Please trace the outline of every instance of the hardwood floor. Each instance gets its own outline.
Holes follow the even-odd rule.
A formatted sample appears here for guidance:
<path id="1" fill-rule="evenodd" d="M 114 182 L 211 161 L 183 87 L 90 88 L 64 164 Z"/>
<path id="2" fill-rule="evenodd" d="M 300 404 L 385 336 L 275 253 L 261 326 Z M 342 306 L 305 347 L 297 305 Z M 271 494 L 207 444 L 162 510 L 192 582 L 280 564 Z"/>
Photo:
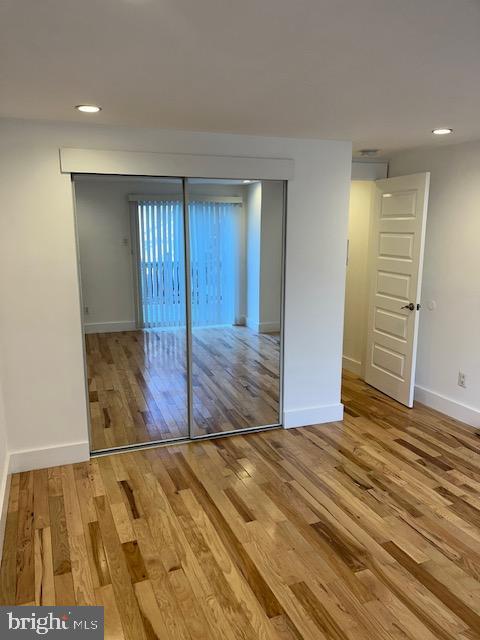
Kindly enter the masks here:
<path id="1" fill-rule="evenodd" d="M 187 415 L 187 389 L 185 335 L 183 330 L 150 330 L 86 335 L 89 398 L 93 449 L 97 450 L 131 444 L 188 436 Z M 278 335 L 258 334 L 245 327 L 213 327 L 193 329 L 193 399 L 194 433 L 200 435 L 279 423 L 279 375 L 280 353 Z"/>
<path id="2" fill-rule="evenodd" d="M 345 422 L 291 430 L 278 430 L 103 457 L 84 463 L 19 474 L 13 477 L 0 582 L 0 604 L 102 604 L 105 608 L 106 638 L 131 639 L 354 640 L 470 640 L 480 638 L 480 432 L 419 405 L 411 411 L 388 399 L 347 373 L 344 386 Z"/>

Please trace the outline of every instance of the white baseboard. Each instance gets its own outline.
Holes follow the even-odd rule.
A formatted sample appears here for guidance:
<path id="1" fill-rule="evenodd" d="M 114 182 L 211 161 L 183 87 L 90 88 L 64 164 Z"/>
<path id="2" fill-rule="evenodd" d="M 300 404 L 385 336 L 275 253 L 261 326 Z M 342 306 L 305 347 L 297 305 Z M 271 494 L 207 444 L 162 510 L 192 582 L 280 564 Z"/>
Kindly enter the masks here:
<path id="1" fill-rule="evenodd" d="M 362 373 L 362 362 L 350 357 L 343 355 L 342 360 L 342 364 L 343 368 L 352 373 L 361 377 Z"/>
<path id="2" fill-rule="evenodd" d="M 261 333 L 275 333 L 280 331 L 280 322 L 276 321 L 272 321 L 270 322 L 263 322 L 258 325 L 258 331 Z"/>
<path id="3" fill-rule="evenodd" d="M 288 411 L 284 411 L 284 420 L 283 424 L 284 428 L 293 428 L 339 421 L 343 420 L 343 404 L 339 404 L 320 406 Z"/>
<path id="4" fill-rule="evenodd" d="M 3 546 L 9 499 L 11 474 L 9 472 L 9 456 L 7 453 L 5 464 L 4 471 L 0 480 L 0 562 L 1 564 L 3 550 Z"/>
<path id="5" fill-rule="evenodd" d="M 469 406 L 438 393 L 423 387 L 416 385 L 414 396 L 415 400 L 451 417 L 462 422 L 464 422 L 476 428 L 480 428 L 480 410 Z"/>
<path id="6" fill-rule="evenodd" d="M 265 333 L 280 332 L 280 322 L 276 321 L 259 323 L 260 322 L 253 321 L 247 317 L 246 320 L 246 326 L 256 333 Z"/>
<path id="7" fill-rule="evenodd" d="M 15 473 L 25 471 L 86 461 L 90 458 L 90 449 L 88 440 L 80 442 L 71 443 L 36 449 L 11 451 L 10 456 L 9 473 Z"/>
<path id="8" fill-rule="evenodd" d="M 84 323 L 84 330 L 86 334 L 99 333 L 119 332 L 124 331 L 132 331 L 136 330 L 136 321 L 116 321 L 114 322 L 90 323 Z"/>

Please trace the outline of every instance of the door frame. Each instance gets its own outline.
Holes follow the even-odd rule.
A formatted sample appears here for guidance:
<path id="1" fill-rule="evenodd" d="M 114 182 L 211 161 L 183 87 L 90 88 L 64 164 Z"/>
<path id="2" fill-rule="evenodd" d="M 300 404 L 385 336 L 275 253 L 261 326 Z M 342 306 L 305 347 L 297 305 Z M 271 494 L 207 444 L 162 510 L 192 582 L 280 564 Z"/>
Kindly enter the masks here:
<path id="1" fill-rule="evenodd" d="M 130 224 L 131 244 L 131 249 L 132 269 L 133 283 L 136 329 L 138 330 L 144 328 L 144 323 L 140 292 L 141 288 L 141 276 L 139 266 L 140 257 L 139 244 L 138 220 L 136 203 L 130 200 L 129 205 Z"/>

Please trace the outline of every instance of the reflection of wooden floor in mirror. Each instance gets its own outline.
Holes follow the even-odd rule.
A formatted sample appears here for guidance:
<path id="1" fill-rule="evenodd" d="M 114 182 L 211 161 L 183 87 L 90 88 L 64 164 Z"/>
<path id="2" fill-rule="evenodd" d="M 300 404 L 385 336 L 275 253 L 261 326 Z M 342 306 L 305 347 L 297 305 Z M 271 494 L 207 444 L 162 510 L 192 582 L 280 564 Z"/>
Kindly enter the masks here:
<path id="1" fill-rule="evenodd" d="M 93 450 L 144 442 L 188 436 L 187 422 L 185 333 L 180 330 L 149 330 L 86 335 L 88 380 Z M 279 335 L 258 334 L 245 327 L 213 327 L 193 329 L 193 375 L 195 435 L 199 435 L 278 423 L 279 377 Z"/>

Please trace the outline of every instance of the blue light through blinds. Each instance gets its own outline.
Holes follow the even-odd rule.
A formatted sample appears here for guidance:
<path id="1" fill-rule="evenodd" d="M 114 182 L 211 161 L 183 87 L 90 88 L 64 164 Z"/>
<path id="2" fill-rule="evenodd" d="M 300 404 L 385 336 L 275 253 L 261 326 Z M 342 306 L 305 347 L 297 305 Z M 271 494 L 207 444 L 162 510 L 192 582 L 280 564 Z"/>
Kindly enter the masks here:
<path id="1" fill-rule="evenodd" d="M 185 326 L 186 321 L 185 302 L 185 269 L 183 221 L 183 209 L 180 201 L 151 202 L 138 202 L 138 218 L 140 265 L 140 288 L 143 324 L 145 328 Z"/>
<path id="2" fill-rule="evenodd" d="M 239 283 L 238 255 L 239 227 L 237 216 L 242 207 L 236 203 L 193 201 L 189 205 L 192 326 L 201 326 L 233 324 L 235 320 L 235 305 Z M 140 201 L 138 205 L 138 216 L 140 263 L 140 288 L 143 323 L 146 328 L 186 326 L 185 303 L 185 271 L 183 213 L 181 201 Z"/>

